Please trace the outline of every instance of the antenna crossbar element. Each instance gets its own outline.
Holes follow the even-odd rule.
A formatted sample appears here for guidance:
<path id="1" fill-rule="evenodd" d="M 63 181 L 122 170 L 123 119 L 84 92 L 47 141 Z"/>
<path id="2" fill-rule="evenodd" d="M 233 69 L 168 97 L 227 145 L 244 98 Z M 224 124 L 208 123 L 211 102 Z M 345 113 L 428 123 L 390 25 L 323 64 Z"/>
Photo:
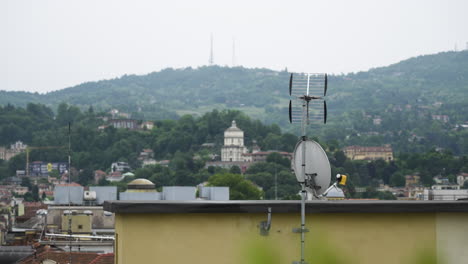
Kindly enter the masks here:
<path id="1" fill-rule="evenodd" d="M 298 123 L 298 124 L 303 122 L 303 115 L 305 110 L 305 123 L 309 124 L 317 124 L 326 123 L 326 104 L 324 100 L 319 100 L 311 99 L 308 103 L 301 99 L 291 100 L 290 109 L 290 123 Z M 304 108 L 304 103 L 306 103 L 305 109 Z"/>
<path id="2" fill-rule="evenodd" d="M 301 73 L 299 74 L 291 74 L 290 83 L 290 96 L 295 97 L 300 97 L 305 95 L 315 97 L 320 97 L 325 95 L 325 91 L 327 84 L 327 74 L 322 74 L 316 73 L 310 74 Z"/>
<path id="3" fill-rule="evenodd" d="M 304 125 L 308 125 L 314 123 L 326 123 L 327 111 L 325 99 L 327 88 L 327 74 L 322 74 L 318 73 L 310 74 L 301 73 L 299 74 L 291 74 L 289 85 L 289 92 L 292 99 L 289 106 L 289 115 L 290 123 L 301 123 Z"/>

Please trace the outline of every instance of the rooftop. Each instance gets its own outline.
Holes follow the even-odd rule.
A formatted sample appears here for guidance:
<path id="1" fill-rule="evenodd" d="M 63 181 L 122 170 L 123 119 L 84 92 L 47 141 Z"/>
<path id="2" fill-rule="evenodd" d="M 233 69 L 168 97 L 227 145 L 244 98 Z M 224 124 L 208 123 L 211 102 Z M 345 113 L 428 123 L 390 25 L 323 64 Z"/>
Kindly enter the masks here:
<path id="1" fill-rule="evenodd" d="M 301 201 L 297 200 L 283 201 L 270 200 L 240 201 L 174 201 L 161 200 L 157 201 L 106 201 L 104 204 L 104 210 L 116 213 L 265 213 L 270 206 L 273 213 L 300 213 L 300 209 Z M 415 213 L 440 212 L 468 212 L 468 201 L 414 201 L 352 200 L 342 200 L 338 201 L 306 201 L 306 213 L 396 213 L 411 212 Z"/>

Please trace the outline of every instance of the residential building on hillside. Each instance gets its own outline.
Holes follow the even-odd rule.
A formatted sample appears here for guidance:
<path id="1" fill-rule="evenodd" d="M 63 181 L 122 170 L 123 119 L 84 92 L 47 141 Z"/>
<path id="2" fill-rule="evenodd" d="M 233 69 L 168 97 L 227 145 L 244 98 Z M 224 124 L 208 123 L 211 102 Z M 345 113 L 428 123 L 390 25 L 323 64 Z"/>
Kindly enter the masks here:
<path id="1" fill-rule="evenodd" d="M 385 145 L 382 147 L 375 147 L 353 146 L 344 147 L 343 151 L 347 158 L 353 160 L 373 160 L 382 159 L 386 161 L 390 161 L 394 159 L 392 149 L 390 145 Z"/>
<path id="2" fill-rule="evenodd" d="M 117 129 L 127 129 L 134 130 L 139 128 L 136 120 L 130 119 L 113 119 L 109 121 L 110 125 Z"/>
<path id="3" fill-rule="evenodd" d="M 11 159 L 13 157 L 21 153 L 26 151 L 27 147 L 28 146 L 21 141 L 18 141 L 13 144 L 11 144 L 9 149 L 5 147 L 0 147 L 0 159 L 7 161 Z"/>
<path id="4" fill-rule="evenodd" d="M 129 171 L 131 169 L 128 163 L 126 162 L 115 162 L 111 164 L 111 171 L 114 172 L 120 172 Z"/>
<path id="5" fill-rule="evenodd" d="M 150 165 L 156 165 L 157 163 L 157 161 L 152 157 L 154 157 L 154 153 L 153 150 L 149 149 L 143 149 L 140 153 L 138 160 L 141 161 L 142 167 L 144 167 Z"/>
<path id="6" fill-rule="evenodd" d="M 142 160 L 146 159 L 150 159 L 153 158 L 154 154 L 154 151 L 151 149 L 144 149 L 140 152 L 138 160 L 139 159 Z"/>
<path id="7" fill-rule="evenodd" d="M 375 117 L 373 120 L 373 124 L 376 125 L 381 125 L 382 121 L 383 120 L 379 117 Z"/>
<path id="8" fill-rule="evenodd" d="M 246 157 L 250 157 L 250 161 L 255 163 L 256 162 L 266 162 L 267 156 L 272 153 L 279 153 L 283 158 L 287 158 L 290 160 L 292 159 L 292 155 L 294 154 L 288 152 L 272 151 L 257 151 L 259 152 L 251 153 L 247 153 L 242 156 Z"/>
<path id="9" fill-rule="evenodd" d="M 59 172 L 60 176 L 68 171 L 68 163 L 66 162 L 51 162 L 35 161 L 29 164 L 29 175 L 32 176 L 40 177 L 49 176 L 50 171 L 49 170 L 49 164 L 51 164 L 51 170 L 55 170 Z"/>
<path id="10" fill-rule="evenodd" d="M 110 181 L 111 182 L 118 182 L 122 181 L 125 177 L 133 177 L 134 175 L 133 173 L 129 172 L 123 173 L 119 171 L 114 171 L 116 172 L 111 172 L 110 174 L 106 176 L 106 180 Z"/>
<path id="11" fill-rule="evenodd" d="M 10 145 L 10 149 L 12 150 L 19 151 L 25 151 L 27 149 L 27 145 L 25 144 L 21 141 L 16 141 L 15 143 Z"/>
<path id="12" fill-rule="evenodd" d="M 159 160 L 155 162 L 155 165 L 160 165 L 166 167 L 168 167 L 170 163 L 170 160 Z"/>
<path id="13" fill-rule="evenodd" d="M 256 140 L 253 140 L 252 143 L 253 144 L 252 147 L 252 153 L 260 152 L 261 150 L 261 149 L 258 145 Z"/>
<path id="14" fill-rule="evenodd" d="M 420 183 L 420 176 L 418 175 L 406 175 L 405 178 L 405 187 L 407 187 L 418 186 Z"/>
<path id="15" fill-rule="evenodd" d="M 202 147 L 205 148 L 213 148 L 217 145 L 214 143 L 210 143 L 206 142 L 208 143 L 204 143 L 200 146 Z"/>
<path id="16" fill-rule="evenodd" d="M 441 121 L 441 122 L 445 123 L 449 122 L 450 118 L 446 115 L 432 115 L 432 119 L 435 120 Z"/>
<path id="17" fill-rule="evenodd" d="M 152 130 L 154 126 L 154 122 L 148 121 L 146 121 L 141 124 L 141 129 L 148 130 Z"/>
<path id="18" fill-rule="evenodd" d="M 459 186 L 463 186 L 464 185 L 467 180 L 468 182 L 468 173 L 459 173 L 461 174 L 457 175 L 457 183 Z"/>
<path id="19" fill-rule="evenodd" d="M 107 177 L 107 173 L 101 170 L 98 170 L 94 171 L 94 183 L 97 184 L 98 184 L 101 179 L 105 179 Z"/>
<path id="20" fill-rule="evenodd" d="M 237 162 L 221 161 L 211 161 L 205 163 L 205 168 L 214 167 L 219 167 L 227 169 L 229 169 L 235 166 L 239 167 L 240 168 L 242 173 L 245 173 L 246 171 L 253 163 L 249 161 L 246 162 L 242 161 Z"/>

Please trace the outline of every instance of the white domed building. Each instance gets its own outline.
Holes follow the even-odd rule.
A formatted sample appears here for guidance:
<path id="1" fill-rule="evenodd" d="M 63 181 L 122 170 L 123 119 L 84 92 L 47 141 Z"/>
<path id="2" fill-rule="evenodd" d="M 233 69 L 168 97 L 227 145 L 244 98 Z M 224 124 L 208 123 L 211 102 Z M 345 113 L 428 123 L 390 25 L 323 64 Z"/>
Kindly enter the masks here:
<path id="1" fill-rule="evenodd" d="M 221 161 L 230 162 L 240 162 L 244 161 L 243 154 L 247 154 L 247 149 L 244 145 L 244 132 L 237 127 L 235 120 L 233 120 L 231 125 L 232 126 L 225 130 L 224 135 L 224 145 L 221 150 Z"/>

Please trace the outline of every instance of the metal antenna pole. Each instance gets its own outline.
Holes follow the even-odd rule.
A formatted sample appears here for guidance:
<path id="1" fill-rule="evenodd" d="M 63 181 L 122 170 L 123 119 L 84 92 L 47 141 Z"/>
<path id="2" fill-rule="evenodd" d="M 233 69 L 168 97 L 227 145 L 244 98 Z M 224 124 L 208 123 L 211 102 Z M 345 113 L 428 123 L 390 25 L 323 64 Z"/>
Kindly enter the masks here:
<path id="1" fill-rule="evenodd" d="M 305 260 L 305 233 L 309 231 L 305 225 L 306 202 L 309 189 L 313 198 L 317 199 L 322 186 L 317 184 L 318 168 L 317 164 L 308 164 L 313 167 L 315 173 L 310 172 L 311 167 L 306 168 L 306 164 L 310 158 L 306 159 L 307 153 L 315 158 L 314 154 L 308 152 L 307 143 L 312 143 L 308 141 L 306 129 L 311 120 L 318 120 L 322 119 L 322 112 L 324 122 L 326 122 L 326 105 L 324 100 L 324 105 L 323 112 L 317 109 L 310 116 L 309 111 L 310 106 L 314 107 L 314 103 L 310 104 L 313 100 L 323 100 L 321 93 L 321 86 L 322 82 L 319 78 L 324 77 L 324 87 L 323 96 L 325 96 L 327 79 L 326 75 L 314 74 L 301 74 L 295 82 L 293 79 L 293 75 L 291 74 L 289 85 L 289 95 L 301 102 L 301 110 L 294 108 L 290 99 L 289 110 L 289 117 L 290 123 L 301 122 L 301 138 L 295 150 L 295 156 L 302 155 L 300 162 L 294 160 L 294 170 L 299 183 L 301 184 L 301 227 L 292 229 L 296 233 L 301 233 L 301 257 L 300 261 L 294 261 L 293 264 L 308 264 Z"/>
<path id="2" fill-rule="evenodd" d="M 275 200 L 278 200 L 277 187 L 277 170 L 275 166 Z"/>
<path id="3" fill-rule="evenodd" d="M 275 169 L 275 190 L 274 188 L 275 194 L 275 200 L 278 200 L 277 185 L 277 164 L 278 160 L 277 159 L 277 154 L 275 157 L 275 164 L 276 162 Z M 278 150 L 278 145 L 276 145 L 276 150 Z"/>
<path id="4" fill-rule="evenodd" d="M 71 183 L 71 124 L 69 121 L 68 134 L 68 205 L 69 209 L 68 220 L 68 225 L 69 245 L 69 264 L 73 263 L 72 262 L 72 229 L 71 208 L 71 197 L 70 193 Z"/>
<path id="5" fill-rule="evenodd" d="M 305 259 L 304 255 L 305 249 L 305 234 L 306 230 L 305 225 L 305 206 L 306 196 L 305 182 L 301 183 L 301 258 L 300 262 L 301 264 L 305 263 Z M 305 99 L 302 106 L 303 107 L 302 120 L 302 141 L 307 141 L 306 130 L 306 126 L 308 125 L 307 114 L 307 105 L 308 103 Z M 302 173 L 304 180 L 306 180 L 306 144 L 302 144 Z"/>

